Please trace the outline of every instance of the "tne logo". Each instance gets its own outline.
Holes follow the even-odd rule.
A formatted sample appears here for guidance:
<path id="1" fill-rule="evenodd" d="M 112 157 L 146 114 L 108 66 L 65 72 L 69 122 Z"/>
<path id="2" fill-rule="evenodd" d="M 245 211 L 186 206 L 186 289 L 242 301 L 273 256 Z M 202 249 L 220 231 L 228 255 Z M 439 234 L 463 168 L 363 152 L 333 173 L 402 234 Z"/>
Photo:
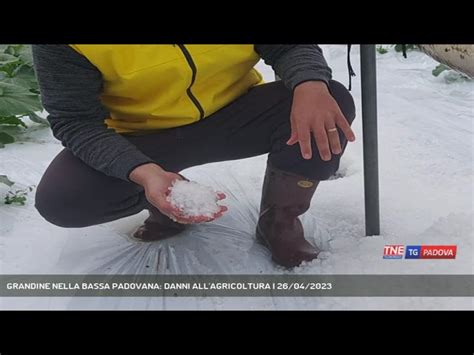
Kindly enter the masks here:
<path id="1" fill-rule="evenodd" d="M 404 254 L 405 249 L 404 245 L 385 245 L 384 248 L 383 259 L 402 259 Z"/>

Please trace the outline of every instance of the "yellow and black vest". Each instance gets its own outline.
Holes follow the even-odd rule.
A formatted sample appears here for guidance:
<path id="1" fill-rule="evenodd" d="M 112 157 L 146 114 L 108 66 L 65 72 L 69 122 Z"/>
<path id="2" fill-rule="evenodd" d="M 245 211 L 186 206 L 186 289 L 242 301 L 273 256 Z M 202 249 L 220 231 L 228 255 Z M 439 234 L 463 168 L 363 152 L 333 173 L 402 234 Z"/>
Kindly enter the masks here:
<path id="1" fill-rule="evenodd" d="M 207 117 L 231 102 L 262 81 L 262 76 L 253 68 L 260 58 L 252 45 L 70 45 L 78 52 L 86 57 L 102 73 L 104 84 L 101 100 L 103 104 L 110 112 L 110 118 L 105 121 L 107 125 L 119 132 L 163 129 L 185 125 Z"/>

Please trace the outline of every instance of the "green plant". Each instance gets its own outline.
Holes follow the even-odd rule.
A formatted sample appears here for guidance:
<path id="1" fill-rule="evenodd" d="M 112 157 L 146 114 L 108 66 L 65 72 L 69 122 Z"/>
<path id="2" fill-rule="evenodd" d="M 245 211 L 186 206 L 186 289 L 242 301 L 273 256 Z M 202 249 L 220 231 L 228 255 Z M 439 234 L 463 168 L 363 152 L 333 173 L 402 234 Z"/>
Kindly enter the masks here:
<path id="1" fill-rule="evenodd" d="M 9 178 L 5 175 L 0 175 L 0 183 L 2 183 L 8 186 L 12 186 L 14 183 L 13 181 L 9 180 Z"/>
<path id="2" fill-rule="evenodd" d="M 4 127 L 27 127 L 22 118 L 27 116 L 34 122 L 43 124 L 47 124 L 46 120 L 38 116 L 36 112 L 41 111 L 42 107 L 39 96 L 39 88 L 34 72 L 31 46 L 27 45 L 0 45 L 0 149 L 6 144 L 16 141 L 14 137 L 1 128 Z"/>
<path id="3" fill-rule="evenodd" d="M 449 67 L 443 64 L 438 64 L 432 71 L 432 75 L 436 77 L 437 77 L 443 72 L 447 70 L 452 70 Z"/>
<path id="4" fill-rule="evenodd" d="M 405 46 L 405 49 L 407 52 L 412 50 L 416 50 L 417 48 L 417 46 L 413 44 L 407 44 L 403 45 L 401 44 L 397 44 L 393 46 L 396 52 L 403 52 L 403 46 Z"/>
<path id="5" fill-rule="evenodd" d="M 410 44 L 405 45 L 399 44 L 393 44 L 391 45 L 379 45 L 375 48 L 379 54 L 384 54 L 388 53 L 390 48 L 392 48 L 397 52 L 403 52 L 403 46 L 405 46 L 405 50 L 406 52 L 418 49 L 416 45 Z"/>
<path id="6" fill-rule="evenodd" d="M 5 175 L 0 175 L 0 184 L 4 184 L 12 189 L 10 189 L 4 197 L 4 204 L 10 205 L 14 204 L 19 205 L 25 205 L 27 198 L 28 194 L 33 191 L 36 186 L 32 185 L 25 188 L 20 188 L 14 189 L 10 187 L 16 184 L 12 181 Z"/>
<path id="7" fill-rule="evenodd" d="M 33 191 L 34 187 L 35 186 L 30 186 L 24 189 L 12 190 L 8 192 L 4 199 L 4 203 L 7 204 L 12 204 L 25 205 L 26 199 L 27 201 L 27 196 L 29 192 Z"/>

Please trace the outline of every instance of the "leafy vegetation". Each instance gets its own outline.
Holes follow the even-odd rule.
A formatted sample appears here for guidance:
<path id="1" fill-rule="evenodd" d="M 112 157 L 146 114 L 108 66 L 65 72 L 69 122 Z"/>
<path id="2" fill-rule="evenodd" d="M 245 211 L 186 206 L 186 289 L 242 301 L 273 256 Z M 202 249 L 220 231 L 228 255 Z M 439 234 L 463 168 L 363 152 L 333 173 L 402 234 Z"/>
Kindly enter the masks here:
<path id="1" fill-rule="evenodd" d="M 443 71 L 449 70 L 451 69 L 447 66 L 443 64 L 439 64 L 432 70 L 432 74 L 436 77 L 440 75 Z"/>
<path id="2" fill-rule="evenodd" d="M 395 44 L 397 45 L 393 45 L 396 52 L 403 52 L 403 46 L 405 46 L 405 50 L 406 52 L 414 50 L 418 49 L 417 48 L 417 46 L 413 44 L 404 44 L 406 45 L 399 44 Z"/>
<path id="3" fill-rule="evenodd" d="M 42 106 L 40 101 L 38 84 L 34 72 L 31 46 L 18 44 L 16 45 L 5 45 L 0 45 L 0 148 L 3 148 L 5 144 L 13 143 L 15 138 L 11 133 L 5 131 L 4 127 L 19 127 L 26 128 L 27 126 L 23 119 L 25 117 L 29 117 L 32 121 L 43 124 L 47 124 L 46 120 L 38 116 L 35 112 L 42 111 Z"/>
<path id="4" fill-rule="evenodd" d="M 26 199 L 27 201 L 27 196 L 29 192 L 33 191 L 34 187 L 35 186 L 29 186 L 28 188 L 22 189 L 10 190 L 4 198 L 4 203 L 6 204 L 10 204 L 25 205 Z"/>
<path id="5" fill-rule="evenodd" d="M 40 102 L 39 89 L 34 70 L 31 46 L 18 44 L 0 44 L 0 149 L 6 144 L 12 143 L 16 140 L 11 127 L 26 129 L 27 125 L 23 119 L 27 117 L 34 122 L 47 125 L 47 121 L 35 113 L 42 110 L 42 106 Z M 4 204 L 15 204 L 24 205 L 28 194 L 34 188 L 31 186 L 23 189 L 11 189 L 4 198 Z M 0 175 L 0 183 L 11 187 L 15 184 L 5 175 Z"/>
<path id="6" fill-rule="evenodd" d="M 12 186 L 14 183 L 13 181 L 9 180 L 9 178 L 5 175 L 0 175 L 0 183 L 2 183 L 8 186 Z"/>
<path id="7" fill-rule="evenodd" d="M 393 48 L 396 52 L 401 53 L 403 52 L 403 46 L 405 46 L 405 51 L 407 52 L 419 49 L 416 45 L 412 44 L 408 44 L 404 45 L 400 44 L 393 44 L 391 45 L 378 45 L 376 49 L 379 54 L 385 54 L 389 52 L 389 50 Z"/>

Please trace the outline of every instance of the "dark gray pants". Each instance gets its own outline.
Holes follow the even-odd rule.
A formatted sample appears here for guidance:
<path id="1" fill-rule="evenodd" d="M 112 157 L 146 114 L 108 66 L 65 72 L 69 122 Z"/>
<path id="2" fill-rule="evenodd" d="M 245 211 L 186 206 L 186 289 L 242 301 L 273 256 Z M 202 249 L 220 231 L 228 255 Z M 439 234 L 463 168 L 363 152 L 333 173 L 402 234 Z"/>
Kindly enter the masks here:
<path id="1" fill-rule="evenodd" d="M 207 163 L 245 158 L 269 153 L 268 158 L 272 165 L 282 170 L 298 174 L 314 180 L 326 180 L 338 170 L 341 154 L 333 157 L 328 163 L 321 159 L 314 141 L 312 141 L 313 157 L 309 160 L 302 159 L 298 143 L 292 146 L 285 145 L 290 135 L 290 116 L 292 93 L 280 82 L 273 82 L 255 87 L 232 103 L 205 119 L 189 125 L 141 135 L 126 135 L 127 139 L 155 161 L 167 171 L 178 172 L 186 168 Z M 142 188 L 138 185 L 105 175 L 88 166 L 65 148 L 50 164 L 40 182 L 36 194 L 36 207 L 42 216 L 51 223 L 64 227 L 82 227 L 104 223 L 138 213 L 146 207 L 146 200 Z M 355 116 L 355 109 L 352 97 L 342 84 L 335 81 L 330 81 L 330 90 L 348 121 L 352 123 Z M 347 141 L 339 130 L 342 147 L 345 148 Z"/>

